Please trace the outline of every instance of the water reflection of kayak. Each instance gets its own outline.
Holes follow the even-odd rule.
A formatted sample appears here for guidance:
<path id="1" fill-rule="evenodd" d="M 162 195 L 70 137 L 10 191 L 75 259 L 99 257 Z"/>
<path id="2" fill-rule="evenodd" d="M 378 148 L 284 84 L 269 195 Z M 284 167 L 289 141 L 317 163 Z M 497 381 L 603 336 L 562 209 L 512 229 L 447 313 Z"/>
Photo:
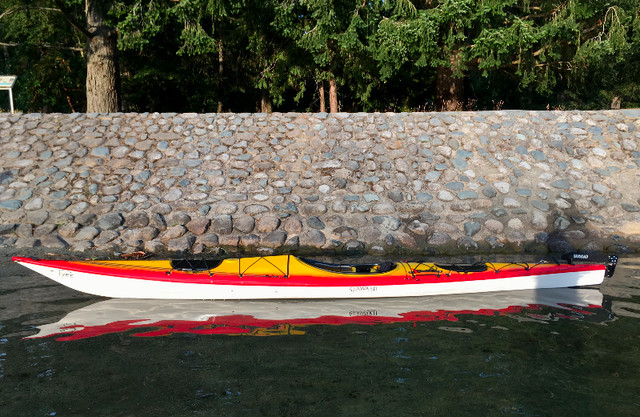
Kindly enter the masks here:
<path id="1" fill-rule="evenodd" d="M 613 256 L 603 263 L 587 264 L 537 262 L 533 263 L 499 263 L 443 264 L 428 262 L 384 262 L 365 264 L 331 264 L 289 255 L 276 255 L 263 257 L 235 258 L 213 261 L 138 260 L 88 261 L 40 260 L 18 257 L 13 260 L 45 276 L 73 289 L 95 295 L 118 298 L 239 300 L 244 299 L 319 299 L 399 297 L 455 294 L 598 285 L 613 272 L 617 258 Z M 576 255 L 580 261 L 590 255 Z"/>
<path id="2" fill-rule="evenodd" d="M 134 330 L 143 331 L 134 336 L 157 336 L 178 333 L 207 334 L 244 334 L 248 335 L 293 334 L 301 332 L 300 327 L 309 325 L 376 324 L 404 322 L 456 321 L 460 315 L 468 314 L 489 316 L 517 313 L 527 309 L 538 311 L 548 307 L 556 309 L 560 317 L 581 318 L 594 313 L 584 309 L 597 309 L 602 307 L 602 294 L 596 289 L 579 289 L 564 288 L 475 294 L 404 298 L 342 300 L 270 301 L 170 301 L 123 299 L 114 299 L 103 301 L 75 310 L 56 323 L 39 326 L 39 333 L 31 338 L 58 336 L 58 340 L 74 340 Z"/>

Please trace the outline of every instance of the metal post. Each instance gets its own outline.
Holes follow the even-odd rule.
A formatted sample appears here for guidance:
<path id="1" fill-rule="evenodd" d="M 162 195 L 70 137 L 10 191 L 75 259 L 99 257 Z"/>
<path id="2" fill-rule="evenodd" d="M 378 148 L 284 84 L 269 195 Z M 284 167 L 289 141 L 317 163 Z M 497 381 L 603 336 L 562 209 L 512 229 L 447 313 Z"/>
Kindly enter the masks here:
<path id="1" fill-rule="evenodd" d="M 12 90 L 11 88 L 7 91 L 9 91 L 10 107 L 10 110 L 13 115 L 14 112 L 14 106 L 13 101 Z"/>

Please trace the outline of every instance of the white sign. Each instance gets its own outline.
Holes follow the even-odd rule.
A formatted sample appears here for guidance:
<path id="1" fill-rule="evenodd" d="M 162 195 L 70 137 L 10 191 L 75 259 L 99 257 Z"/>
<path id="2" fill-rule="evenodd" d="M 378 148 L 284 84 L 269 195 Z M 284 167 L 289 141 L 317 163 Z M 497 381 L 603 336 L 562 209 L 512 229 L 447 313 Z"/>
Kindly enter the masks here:
<path id="1" fill-rule="evenodd" d="M 17 78 L 17 76 L 0 76 L 0 90 L 8 90 L 9 92 L 10 105 L 11 113 L 15 112 L 14 111 L 13 101 L 12 88 Z"/>
<path id="2" fill-rule="evenodd" d="M 18 76 L 0 76 L 0 90 L 8 90 L 12 88 L 14 84 L 17 77 Z"/>

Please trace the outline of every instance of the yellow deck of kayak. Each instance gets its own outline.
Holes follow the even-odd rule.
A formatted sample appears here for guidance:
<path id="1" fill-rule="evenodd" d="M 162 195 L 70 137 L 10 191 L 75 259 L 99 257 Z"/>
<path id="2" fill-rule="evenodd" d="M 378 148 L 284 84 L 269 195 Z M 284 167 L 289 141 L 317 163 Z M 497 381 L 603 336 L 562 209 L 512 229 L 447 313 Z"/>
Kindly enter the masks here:
<path id="1" fill-rule="evenodd" d="M 401 275 L 414 270 L 427 270 L 435 272 L 447 272 L 448 270 L 438 266 L 434 263 L 410 262 L 397 262 L 391 270 L 380 273 L 375 265 L 367 272 L 356 272 L 355 267 L 337 272 L 313 266 L 292 255 L 276 255 L 272 256 L 223 259 L 218 266 L 207 271 L 193 271 L 200 273 L 213 272 L 217 274 L 242 275 L 298 275 L 323 277 L 340 276 L 347 274 L 378 275 Z M 170 260 L 96 260 L 92 261 L 80 261 L 78 263 L 104 266 L 125 269 L 139 269 L 162 270 L 170 271 L 174 269 Z M 500 270 L 521 269 L 525 264 L 492 263 L 492 269 Z"/>

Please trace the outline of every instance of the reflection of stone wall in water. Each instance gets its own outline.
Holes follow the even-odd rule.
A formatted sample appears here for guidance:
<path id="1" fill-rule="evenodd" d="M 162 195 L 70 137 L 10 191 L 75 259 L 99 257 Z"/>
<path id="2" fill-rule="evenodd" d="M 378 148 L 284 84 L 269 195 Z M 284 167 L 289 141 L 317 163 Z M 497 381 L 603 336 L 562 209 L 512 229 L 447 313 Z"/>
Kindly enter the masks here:
<path id="1" fill-rule="evenodd" d="M 627 317 L 640 318 L 640 270 L 638 267 L 638 259 L 623 259 L 621 267 L 616 272 L 614 279 L 605 280 L 601 287 L 601 292 L 611 299 L 611 310 L 616 316 Z"/>
<path id="2" fill-rule="evenodd" d="M 612 312 L 618 316 L 640 318 L 640 304 L 626 301 L 614 300 L 611 307 Z"/>
<path id="3" fill-rule="evenodd" d="M 640 249 L 640 110 L 591 112 L 545 112 L 523 111 L 381 114 L 50 114 L 0 115 L 0 244 L 13 246 L 130 251 L 135 249 L 200 253 L 214 251 L 219 247 L 261 252 L 307 250 L 390 254 L 401 248 L 406 252 L 441 253 L 467 251 L 566 251 L 572 249 L 622 251 Z"/>

